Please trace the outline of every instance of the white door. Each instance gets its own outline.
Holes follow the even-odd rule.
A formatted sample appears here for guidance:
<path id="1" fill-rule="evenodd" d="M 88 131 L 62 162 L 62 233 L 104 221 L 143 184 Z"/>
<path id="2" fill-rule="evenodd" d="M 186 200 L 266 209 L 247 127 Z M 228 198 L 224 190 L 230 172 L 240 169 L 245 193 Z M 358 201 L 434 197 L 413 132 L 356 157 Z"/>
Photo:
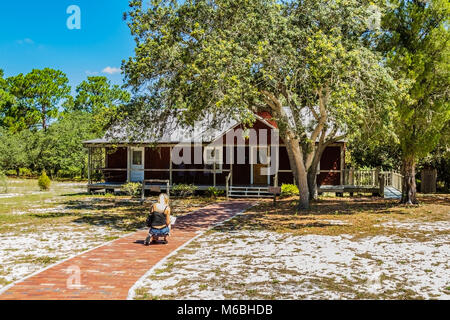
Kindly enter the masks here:
<path id="1" fill-rule="evenodd" d="M 130 180 L 133 182 L 142 182 L 144 179 L 144 148 L 138 148 L 132 147 L 130 152 L 131 156 L 131 165 Z"/>

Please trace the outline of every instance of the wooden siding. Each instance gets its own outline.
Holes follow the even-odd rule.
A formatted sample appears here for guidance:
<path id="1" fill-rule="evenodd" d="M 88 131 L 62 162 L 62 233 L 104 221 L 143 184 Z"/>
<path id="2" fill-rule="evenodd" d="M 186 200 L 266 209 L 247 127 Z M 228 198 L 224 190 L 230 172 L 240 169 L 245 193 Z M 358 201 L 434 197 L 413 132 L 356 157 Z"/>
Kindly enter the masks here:
<path id="1" fill-rule="evenodd" d="M 106 160 L 107 168 L 116 169 L 127 169 L 127 147 L 119 147 L 117 148 L 106 148 L 106 155 L 107 159 Z M 127 181 L 127 175 L 126 171 L 104 170 L 105 181 L 107 182 L 122 183 Z"/>

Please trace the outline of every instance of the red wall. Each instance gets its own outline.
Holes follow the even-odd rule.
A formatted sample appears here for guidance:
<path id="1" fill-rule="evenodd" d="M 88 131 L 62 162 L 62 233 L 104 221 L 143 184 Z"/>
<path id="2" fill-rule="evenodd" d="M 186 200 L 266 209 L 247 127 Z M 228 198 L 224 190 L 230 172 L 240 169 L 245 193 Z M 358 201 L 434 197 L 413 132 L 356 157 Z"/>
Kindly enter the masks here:
<path id="1" fill-rule="evenodd" d="M 107 156 L 107 168 L 127 168 L 127 147 L 120 147 L 116 148 L 106 148 L 107 153 L 106 158 Z M 110 170 L 112 171 L 105 170 L 104 173 L 106 182 L 112 182 L 121 183 L 126 181 L 127 175 L 126 171 L 118 171 Z"/>
<path id="2" fill-rule="evenodd" d="M 320 170 L 340 170 L 341 150 L 340 146 L 330 146 L 325 149 L 322 155 L 320 163 Z M 340 172 L 323 172 L 318 175 L 317 180 L 317 185 L 340 185 Z"/>
<path id="3" fill-rule="evenodd" d="M 145 169 L 164 169 L 168 170 L 170 166 L 170 147 L 157 147 L 155 148 L 145 147 Z M 173 183 L 188 183 L 213 185 L 213 176 L 212 172 L 192 171 L 173 171 L 172 175 Z M 234 146 L 233 185 L 246 185 L 250 184 L 250 173 L 249 154 L 248 147 L 245 147 L 246 151 L 246 164 L 237 164 L 237 150 Z M 321 159 L 320 166 L 320 170 L 340 170 L 340 164 L 341 146 L 332 146 L 325 149 Z M 127 149 L 124 147 L 108 150 L 107 157 L 108 168 L 127 168 Z M 340 172 L 325 172 L 319 174 L 317 179 L 318 185 L 336 185 L 340 184 Z M 105 170 L 105 180 L 109 182 L 125 182 L 127 176 L 126 171 L 111 171 Z M 279 170 L 289 170 L 290 166 L 286 148 L 282 146 L 279 149 Z M 145 171 L 145 179 L 169 179 L 170 175 L 168 171 Z M 173 169 L 203 169 L 206 167 L 202 164 L 193 164 L 194 160 L 194 153 L 191 149 L 191 164 L 173 165 Z M 293 183 L 293 177 L 292 172 L 278 172 L 278 182 L 280 186 L 283 183 Z M 220 185 L 224 185 L 228 171 L 224 171 L 216 174 L 216 184 Z M 227 155 L 226 146 L 223 152 L 223 169 L 228 170 L 230 165 L 225 164 Z M 262 122 L 257 122 L 254 128 L 260 128 L 271 129 Z M 273 183 L 273 177 L 271 177 L 271 183 Z"/>

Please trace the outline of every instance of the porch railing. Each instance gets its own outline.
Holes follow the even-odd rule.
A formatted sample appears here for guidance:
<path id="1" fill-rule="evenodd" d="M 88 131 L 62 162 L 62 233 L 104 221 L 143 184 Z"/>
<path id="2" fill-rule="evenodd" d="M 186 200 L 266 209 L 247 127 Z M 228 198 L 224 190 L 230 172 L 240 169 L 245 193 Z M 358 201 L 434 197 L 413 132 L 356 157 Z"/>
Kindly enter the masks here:
<path id="1" fill-rule="evenodd" d="M 392 187 L 402 192 L 402 184 L 403 176 L 399 173 L 395 171 L 381 171 L 378 169 L 362 169 L 358 170 L 352 169 L 343 169 L 343 185 L 358 186 L 379 187 L 382 176 L 384 179 L 384 186 Z"/>
<path id="2" fill-rule="evenodd" d="M 402 192 L 403 188 L 403 175 L 395 171 L 389 171 L 386 176 L 390 178 L 388 186 L 390 186 Z"/>
<path id="3" fill-rule="evenodd" d="M 229 196 L 229 191 L 230 181 L 232 174 L 231 172 L 227 175 L 226 180 L 226 188 L 225 186 L 226 197 L 228 200 Z"/>
<path id="4" fill-rule="evenodd" d="M 351 169 L 343 169 L 343 185 L 360 186 L 371 186 L 375 187 L 379 186 L 379 179 L 380 171 L 376 169 L 359 170 Z"/>

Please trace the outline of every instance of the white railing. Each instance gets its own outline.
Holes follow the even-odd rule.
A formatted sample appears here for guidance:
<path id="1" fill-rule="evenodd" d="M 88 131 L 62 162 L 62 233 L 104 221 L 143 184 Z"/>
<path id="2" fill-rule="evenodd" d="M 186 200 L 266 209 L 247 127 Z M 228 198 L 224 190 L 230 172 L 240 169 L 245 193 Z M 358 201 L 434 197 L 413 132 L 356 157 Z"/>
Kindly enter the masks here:
<path id="1" fill-rule="evenodd" d="M 350 169 L 344 169 L 343 172 L 343 185 L 360 186 L 367 186 L 380 187 L 380 179 L 381 175 L 384 176 L 384 186 L 389 186 L 394 188 L 402 192 L 402 186 L 403 176 L 399 173 L 395 171 L 380 171 L 377 169 L 364 169 L 360 170 Z"/>
<path id="2" fill-rule="evenodd" d="M 365 169 L 361 170 L 347 169 L 343 169 L 343 185 L 360 186 L 373 186 L 375 187 L 379 186 L 379 177 L 380 171 L 375 169 Z"/>
<path id="3" fill-rule="evenodd" d="M 226 197 L 228 200 L 229 196 L 229 192 L 230 180 L 232 175 L 231 171 L 227 176 L 226 179 L 226 185 L 225 189 L 226 193 Z"/>
<path id="4" fill-rule="evenodd" d="M 391 173 L 392 177 L 392 181 L 390 185 L 391 186 L 396 189 L 400 191 L 404 190 L 403 189 L 403 176 L 399 173 L 392 171 Z"/>

